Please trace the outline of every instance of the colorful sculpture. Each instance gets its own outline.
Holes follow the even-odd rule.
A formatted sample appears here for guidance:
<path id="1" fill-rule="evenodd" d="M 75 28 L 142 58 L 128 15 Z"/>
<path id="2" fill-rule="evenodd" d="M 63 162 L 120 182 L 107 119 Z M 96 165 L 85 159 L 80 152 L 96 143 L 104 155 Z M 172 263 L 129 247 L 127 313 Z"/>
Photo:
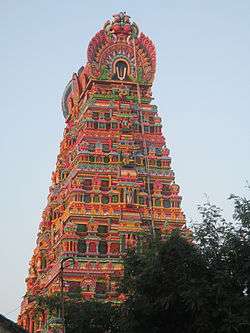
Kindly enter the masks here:
<path id="1" fill-rule="evenodd" d="M 35 295 L 49 295 L 60 291 L 60 262 L 69 256 L 75 259 L 73 264 L 63 269 L 64 290 L 69 291 L 77 286 L 81 288 L 84 300 L 99 297 L 109 300 L 122 300 L 123 296 L 118 294 L 116 290 L 117 281 L 123 274 L 122 257 L 127 248 L 141 245 L 145 234 L 160 235 L 163 239 L 172 229 L 185 227 L 185 218 L 180 206 L 179 186 L 175 184 L 175 178 L 170 166 L 171 160 L 168 149 L 161 131 L 162 127 L 156 106 L 151 104 L 152 98 L 151 87 L 154 79 L 156 67 L 156 55 L 155 48 L 151 40 L 139 31 L 136 24 L 130 22 L 130 17 L 125 13 L 119 13 L 100 30 L 91 40 L 88 49 L 88 62 L 73 77 L 66 87 L 62 101 L 62 107 L 66 125 L 55 170 L 52 174 L 52 184 L 49 189 L 48 203 L 42 215 L 36 246 L 30 262 L 30 267 L 27 279 L 27 293 L 23 300 L 18 323 L 31 332 L 40 332 L 48 320 L 46 312 L 42 315 L 38 323 L 34 321 Z"/>

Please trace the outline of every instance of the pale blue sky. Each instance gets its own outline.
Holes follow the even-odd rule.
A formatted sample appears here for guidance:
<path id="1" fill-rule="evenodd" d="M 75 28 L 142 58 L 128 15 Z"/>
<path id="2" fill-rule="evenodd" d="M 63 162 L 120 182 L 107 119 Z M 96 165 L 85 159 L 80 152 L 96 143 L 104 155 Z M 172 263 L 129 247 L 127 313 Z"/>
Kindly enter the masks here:
<path id="1" fill-rule="evenodd" d="M 152 38 L 157 48 L 157 74 L 153 90 L 156 103 L 163 121 L 164 131 L 173 161 L 172 165 L 183 196 L 183 206 L 188 220 L 195 216 L 197 204 L 204 201 L 204 193 L 208 194 L 211 200 L 223 208 L 227 216 L 231 216 L 231 207 L 226 199 L 230 193 L 245 194 L 245 180 L 249 180 L 250 160 L 250 112 L 250 0 L 182 0 L 128 1 L 108 0 L 104 1 L 74 0 L 0 0 L 0 60 L 1 134 L 0 144 L 1 160 L 1 183 L 0 202 L 1 206 L 0 277 L 0 312 L 14 319 L 19 311 L 11 311 L 19 306 L 25 289 L 25 279 L 42 211 L 45 206 L 51 173 L 54 168 L 60 141 L 63 133 L 64 121 L 61 110 L 61 97 L 65 86 L 73 73 L 86 62 L 86 49 L 90 39 L 114 13 L 125 9 L 143 32 Z"/>

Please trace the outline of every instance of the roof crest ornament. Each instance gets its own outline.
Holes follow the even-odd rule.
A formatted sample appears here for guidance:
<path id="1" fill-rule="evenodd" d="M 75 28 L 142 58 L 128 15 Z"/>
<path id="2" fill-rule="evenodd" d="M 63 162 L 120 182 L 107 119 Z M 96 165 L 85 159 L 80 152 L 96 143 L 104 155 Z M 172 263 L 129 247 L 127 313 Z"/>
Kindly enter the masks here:
<path id="1" fill-rule="evenodd" d="M 111 21 L 109 20 L 104 24 L 104 28 L 103 28 L 109 37 L 117 39 L 118 36 L 128 36 L 129 39 L 135 39 L 137 38 L 139 33 L 139 29 L 135 22 L 131 23 L 130 20 L 130 16 L 127 15 L 126 12 L 121 12 L 113 15 L 113 20 Z"/>

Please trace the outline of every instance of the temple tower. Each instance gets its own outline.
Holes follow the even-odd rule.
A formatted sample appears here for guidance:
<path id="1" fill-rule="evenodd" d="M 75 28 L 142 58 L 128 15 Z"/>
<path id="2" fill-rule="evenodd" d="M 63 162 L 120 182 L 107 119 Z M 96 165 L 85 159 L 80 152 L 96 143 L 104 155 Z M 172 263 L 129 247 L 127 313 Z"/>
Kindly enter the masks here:
<path id="1" fill-rule="evenodd" d="M 34 321 L 35 295 L 51 294 L 60 291 L 60 268 L 62 260 L 72 256 L 75 261 L 63 269 L 64 290 L 69 291 L 77 287 L 81 289 L 82 297 L 86 299 L 97 298 L 112 300 L 120 299 L 116 289 L 117 283 L 123 272 L 122 256 L 128 247 L 141 246 L 144 234 L 159 235 L 163 238 L 174 228 L 181 228 L 185 226 L 185 218 L 180 206 L 179 187 L 176 183 L 166 142 L 162 134 L 162 125 L 156 106 L 151 103 L 153 98 L 151 91 L 156 69 L 156 50 L 151 40 L 138 30 L 137 26 L 126 13 L 118 13 L 91 39 L 87 53 L 87 64 L 74 74 L 63 93 L 62 106 L 66 124 L 55 169 L 52 175 L 52 183 L 49 189 L 48 202 L 42 216 L 37 239 L 37 244 L 30 262 L 29 274 L 26 280 L 27 292 L 22 303 L 19 323 L 31 332 L 40 332 L 47 318 L 45 314 L 38 323 Z"/>

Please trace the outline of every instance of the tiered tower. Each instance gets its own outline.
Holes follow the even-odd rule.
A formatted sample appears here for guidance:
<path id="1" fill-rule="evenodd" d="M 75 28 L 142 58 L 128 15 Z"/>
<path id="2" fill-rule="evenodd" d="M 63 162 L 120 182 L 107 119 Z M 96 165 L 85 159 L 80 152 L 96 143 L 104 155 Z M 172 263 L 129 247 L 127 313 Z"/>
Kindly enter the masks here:
<path id="1" fill-rule="evenodd" d="M 180 206 L 179 186 L 175 184 L 175 178 L 170 166 L 171 160 L 162 131 L 161 121 L 155 105 L 151 104 L 152 98 L 151 90 L 156 68 L 156 52 L 152 41 L 142 33 L 139 34 L 137 25 L 130 22 L 130 17 L 125 13 L 118 13 L 92 39 L 88 47 L 88 62 L 72 78 L 65 90 L 62 102 L 63 113 L 66 120 L 66 126 L 48 196 L 48 203 L 43 213 L 38 233 L 37 244 L 31 260 L 27 281 L 27 293 L 22 303 L 19 323 L 31 332 L 40 332 L 46 319 L 45 313 L 38 324 L 34 322 L 34 312 L 35 304 L 30 296 L 50 294 L 60 291 L 60 266 L 63 259 L 73 257 L 75 262 L 63 269 L 64 290 L 69 291 L 77 287 L 81 287 L 83 299 L 104 298 L 115 301 L 120 298 L 116 291 L 117 282 L 123 273 L 122 256 L 126 249 L 141 244 L 142 237 L 147 233 L 154 235 L 158 233 L 163 237 L 173 229 L 185 227 L 185 218 Z"/>

